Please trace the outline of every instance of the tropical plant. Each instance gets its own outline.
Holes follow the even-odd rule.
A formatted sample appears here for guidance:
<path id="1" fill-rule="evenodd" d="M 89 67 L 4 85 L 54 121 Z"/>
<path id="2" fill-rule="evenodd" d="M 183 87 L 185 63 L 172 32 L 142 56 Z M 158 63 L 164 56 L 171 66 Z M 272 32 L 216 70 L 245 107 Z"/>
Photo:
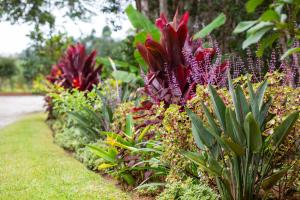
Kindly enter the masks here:
<path id="1" fill-rule="evenodd" d="M 300 51 L 299 46 L 293 48 L 288 51 L 288 44 L 294 43 L 290 40 L 299 40 L 300 36 L 299 22 L 300 0 L 275 0 L 270 3 L 268 8 L 265 10 L 263 12 L 258 19 L 250 21 L 243 21 L 238 24 L 233 33 L 247 32 L 247 37 L 242 46 L 244 49 L 253 44 L 260 42 L 259 50 L 257 52 L 257 56 L 262 56 L 265 49 L 271 47 L 277 40 L 281 45 L 285 54 L 283 58 L 290 54 L 295 53 Z M 248 0 L 246 6 L 247 12 L 252 13 L 265 1 L 259 0 Z"/>
<path id="2" fill-rule="evenodd" d="M 299 110 L 287 116 L 284 121 L 275 128 L 271 135 L 268 129 L 268 126 L 274 115 L 268 112 L 272 102 L 272 97 L 266 98 L 265 93 L 267 86 L 267 81 L 262 82 L 255 92 L 248 78 L 247 86 L 248 86 L 249 101 L 240 86 L 234 87 L 229 77 L 229 90 L 232 99 L 234 110 L 231 106 L 226 106 L 222 99 L 214 88 L 210 84 L 209 89 L 210 96 L 214 112 L 213 116 L 207 107 L 203 102 L 202 107 L 207 119 L 207 125 L 195 114 L 191 110 L 187 109 L 186 110 L 192 122 L 192 131 L 197 147 L 202 150 L 202 154 L 194 152 L 182 152 L 186 157 L 198 165 L 203 170 L 207 172 L 213 177 L 215 177 L 220 194 L 224 200 L 232 199 L 236 200 L 253 199 L 258 198 L 264 190 L 264 195 L 284 176 L 291 166 L 285 166 L 281 163 L 277 163 L 275 168 L 271 163 L 280 146 L 292 129 L 299 116 Z"/>
<path id="3" fill-rule="evenodd" d="M 101 92 L 98 88 L 94 88 L 94 90 L 93 90 L 96 94 L 97 95 L 93 98 L 100 99 L 101 99 L 101 109 L 96 109 L 93 107 L 88 106 L 84 106 L 81 110 L 72 111 L 68 112 L 70 118 L 74 120 L 75 122 L 75 126 L 82 130 L 85 134 L 90 135 L 96 138 L 98 137 L 99 139 L 99 133 L 104 130 L 108 132 L 110 124 L 113 122 L 113 114 L 115 106 L 110 104 L 107 99 Z"/>
<path id="4" fill-rule="evenodd" d="M 150 137 L 148 135 L 149 126 L 142 130 L 134 131 L 133 119 L 131 115 L 126 115 L 126 123 L 125 130 L 120 133 L 108 132 L 102 132 L 100 133 L 106 136 L 105 145 L 101 146 L 88 145 L 93 152 L 104 160 L 105 162 L 99 165 L 98 170 L 112 169 L 110 173 L 114 176 L 126 182 L 127 184 L 132 185 L 142 184 L 145 183 L 154 177 L 165 176 L 167 173 L 167 168 L 160 162 L 158 158 L 161 154 L 161 149 L 160 144 L 146 139 Z"/>
<path id="5" fill-rule="evenodd" d="M 75 88 L 81 91 L 92 90 L 93 86 L 98 84 L 100 80 L 99 77 L 99 73 L 101 70 L 102 65 L 101 64 L 97 67 L 95 67 L 96 61 L 96 51 L 94 51 L 88 55 L 86 55 L 86 51 L 83 45 L 78 43 L 78 44 L 74 46 L 72 45 L 67 49 L 66 53 L 62 57 L 57 65 L 54 65 L 51 71 L 51 74 L 47 77 L 49 81 L 52 81 L 68 89 Z"/>
<path id="6" fill-rule="evenodd" d="M 221 86 L 225 84 L 226 75 L 225 77 L 224 74 L 229 67 L 229 63 L 225 61 L 222 64 L 222 57 L 219 49 L 214 44 L 214 48 L 204 48 L 200 39 L 194 40 L 189 36 L 187 24 L 188 22 L 189 14 L 185 13 L 179 21 L 178 17 L 176 13 L 172 22 L 168 22 L 163 13 L 156 21 L 156 25 L 161 32 L 161 42 L 159 43 L 154 40 L 151 36 L 148 36 L 143 46 L 140 42 L 137 46 L 139 52 L 148 66 L 148 70 L 147 74 L 143 76 L 145 84 L 143 91 L 150 96 L 153 102 L 159 104 L 162 100 L 167 106 L 173 103 L 183 105 L 185 104 L 187 100 L 191 99 L 194 93 L 196 84 L 211 84 Z"/>

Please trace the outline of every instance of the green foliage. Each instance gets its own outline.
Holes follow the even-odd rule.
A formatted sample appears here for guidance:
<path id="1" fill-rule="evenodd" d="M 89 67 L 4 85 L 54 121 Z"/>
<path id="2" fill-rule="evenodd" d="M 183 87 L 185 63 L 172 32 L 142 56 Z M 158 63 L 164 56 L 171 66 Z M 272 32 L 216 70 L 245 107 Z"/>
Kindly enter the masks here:
<path id="1" fill-rule="evenodd" d="M 184 149 L 185 150 L 192 150 L 194 145 L 193 144 L 193 140 L 190 129 L 188 117 L 185 112 L 180 112 L 181 106 L 175 105 L 171 105 L 163 114 L 163 119 L 162 123 L 163 127 L 162 134 L 163 139 L 162 142 L 162 146 L 164 150 L 162 155 L 160 159 L 164 162 L 171 166 L 167 179 L 168 182 L 182 180 L 186 178 L 186 170 L 192 165 L 180 154 L 180 150 Z"/>
<path id="2" fill-rule="evenodd" d="M 216 29 L 221 26 L 226 22 L 226 17 L 224 13 L 221 13 L 219 16 L 214 19 L 211 23 L 207 25 L 201 30 L 193 36 L 193 39 L 203 38 L 208 35 L 215 29 Z"/>
<path id="3" fill-rule="evenodd" d="M 257 52 L 257 56 L 261 57 L 265 49 L 271 47 L 276 41 L 280 42 L 280 45 L 285 49 L 291 48 L 290 43 L 292 42 L 289 40 L 296 40 L 300 38 L 300 33 L 298 21 L 300 8 L 300 1 L 298 0 L 284 1 L 276 0 L 270 3 L 268 8 L 264 10 L 264 11 L 257 20 L 253 21 L 243 21 L 238 24 L 233 33 L 247 32 L 247 37 L 243 44 L 243 49 L 247 48 L 247 47 L 260 41 L 260 46 Z M 246 5 L 247 12 L 254 12 L 258 6 L 260 6 L 263 2 L 263 0 L 249 0 Z M 285 57 L 292 53 L 296 53 L 291 50 L 285 53 Z"/>
<path id="4" fill-rule="evenodd" d="M 293 126 L 299 117 L 299 110 L 286 117 L 286 119 L 275 128 L 274 133 L 270 135 L 266 135 L 266 126 L 274 116 L 268 112 L 271 104 L 271 98 L 264 102 L 267 85 L 266 81 L 259 85 L 255 92 L 252 84 L 248 81 L 248 86 L 249 102 L 244 98 L 245 94 L 239 89 L 239 85 L 235 90 L 229 78 L 229 89 L 233 104 L 234 110 L 230 107 L 225 106 L 224 102 L 213 87 L 209 86 L 211 100 L 213 103 L 213 109 L 219 123 L 216 123 L 209 112 L 205 112 L 206 116 L 209 121 L 209 125 L 205 125 L 197 116 L 187 109 L 187 112 L 194 126 L 199 128 L 193 129 L 194 135 L 199 135 L 195 139 L 200 141 L 207 149 L 203 155 L 186 151 L 182 154 L 200 166 L 200 168 L 207 172 L 216 179 L 219 191 L 223 199 L 249 199 L 258 198 L 260 189 L 268 190 L 278 182 L 288 170 L 282 163 L 275 168 L 271 165 L 271 161 L 278 150 L 279 146 L 291 131 Z M 215 130 L 222 130 L 221 135 Z M 207 110 L 206 106 L 203 103 L 203 109 Z M 247 112 L 243 109 L 247 107 Z M 204 146 L 198 146 L 200 149 Z"/>
<path id="5" fill-rule="evenodd" d="M 158 41 L 160 38 L 160 33 L 159 31 L 154 24 L 143 15 L 141 13 L 134 9 L 132 5 L 129 5 L 125 10 L 126 13 L 133 27 L 140 31 L 139 34 L 140 35 L 144 32 L 151 35 L 152 36 L 154 40 Z M 136 36 L 135 44 L 136 43 L 145 41 L 146 37 L 144 38 L 140 38 Z"/>
<path id="6" fill-rule="evenodd" d="M 25 2 L 21 1 L 16 1 L 4 0 L 0 2 L 0 18 L 9 21 L 13 23 L 19 22 L 38 23 L 42 25 L 49 24 L 49 26 L 54 26 L 55 22 L 55 16 L 53 12 L 55 10 L 64 8 L 67 16 L 73 19 L 79 18 L 80 19 L 85 19 L 93 13 L 90 9 L 90 4 L 89 6 L 90 1 L 86 0 L 42 0 L 44 1 L 38 0 L 29 0 Z M 93 6 L 96 7 L 96 5 Z"/>
<path id="7" fill-rule="evenodd" d="M 167 184 L 165 190 L 159 195 L 157 199 L 160 200 L 216 200 L 218 199 L 218 195 L 209 187 L 205 184 L 200 182 L 198 182 L 189 178 L 190 179 L 188 179 L 184 181 L 175 182 Z"/>
<path id="8" fill-rule="evenodd" d="M 103 161 L 102 159 L 98 159 L 100 158 L 94 154 L 94 153 L 90 151 L 89 147 L 85 146 L 85 147 L 77 149 L 75 153 L 75 158 L 81 162 L 88 168 L 92 170 L 97 170 L 97 168 Z M 98 145 L 103 141 L 99 140 L 97 142 L 93 143 L 90 144 L 92 145 Z"/>
<path id="9" fill-rule="evenodd" d="M 22 53 L 21 58 L 23 62 L 21 66 L 23 75 L 27 82 L 30 83 L 34 80 L 41 75 L 45 75 L 49 74 L 52 65 L 57 63 L 62 54 L 71 43 L 73 39 L 62 33 L 58 33 L 47 39 L 42 36 L 39 38 L 37 43 L 28 48 Z"/>
<path id="10" fill-rule="evenodd" d="M 133 120 L 131 115 L 126 115 L 125 130 L 119 133 L 109 132 L 101 132 L 101 134 L 106 136 L 106 140 L 102 145 L 98 146 L 93 145 L 89 145 L 90 149 L 98 156 L 106 161 L 99 165 L 98 169 L 101 170 L 109 169 L 107 171 L 120 180 L 125 182 L 130 185 L 135 185 L 149 181 L 153 177 L 157 177 L 161 176 L 166 175 L 167 171 L 166 167 L 161 163 L 158 159 L 161 154 L 161 149 L 158 144 L 154 141 L 148 140 L 145 139 L 146 135 L 149 130 L 150 126 L 143 128 L 145 129 L 135 131 L 134 128 Z"/>
<path id="11" fill-rule="evenodd" d="M 300 52 L 300 47 L 294 47 L 296 48 L 291 48 L 284 53 L 281 58 L 281 60 L 285 59 L 286 57 L 292 54 Z"/>
<path id="12" fill-rule="evenodd" d="M 246 8 L 247 12 L 252 13 L 250 12 L 254 12 L 256 8 L 264 2 L 264 0 L 248 0 L 246 4 Z"/>
<path id="13" fill-rule="evenodd" d="M 0 57 L 0 78 L 3 79 L 8 79 L 12 78 L 12 76 L 16 75 L 18 73 L 18 69 L 15 60 L 12 58 L 4 57 Z"/>
<path id="14" fill-rule="evenodd" d="M 72 151 L 76 151 L 79 149 L 84 147 L 85 145 L 86 144 L 90 142 L 92 140 L 87 135 L 82 132 L 77 128 L 71 127 L 65 127 L 65 126 L 60 129 L 61 130 L 56 130 L 55 136 L 54 139 L 55 143 L 67 150 Z"/>
<path id="15" fill-rule="evenodd" d="M 134 41 L 134 46 L 138 43 L 143 43 L 146 39 L 148 35 L 152 35 L 151 36 L 155 41 L 159 41 L 160 37 L 160 33 L 159 31 L 153 23 L 146 17 L 136 10 L 134 9 L 132 5 L 129 5 L 125 10 L 126 14 L 132 25 L 138 32 L 135 36 Z M 146 65 L 141 56 L 140 53 L 136 50 L 134 54 L 136 59 L 140 66 L 145 67 L 146 67 Z"/>

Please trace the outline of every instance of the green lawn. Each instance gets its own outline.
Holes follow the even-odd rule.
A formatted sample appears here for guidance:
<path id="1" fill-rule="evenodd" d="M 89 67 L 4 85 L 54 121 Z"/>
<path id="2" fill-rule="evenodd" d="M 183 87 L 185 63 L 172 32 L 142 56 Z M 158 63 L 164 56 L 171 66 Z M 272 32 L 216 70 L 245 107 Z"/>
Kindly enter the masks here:
<path id="1" fill-rule="evenodd" d="M 53 144 L 50 130 L 44 122 L 45 118 L 45 114 L 36 114 L 26 117 L 20 121 L 5 128 L 0 131 L 0 200 L 62 200 L 66 199 L 75 200 L 79 199 L 82 200 L 86 199 L 89 200 L 95 199 L 102 200 L 114 200 L 131 199 L 130 196 L 115 187 L 114 183 L 108 181 L 96 174 L 88 170 L 80 163 L 57 146 Z"/>

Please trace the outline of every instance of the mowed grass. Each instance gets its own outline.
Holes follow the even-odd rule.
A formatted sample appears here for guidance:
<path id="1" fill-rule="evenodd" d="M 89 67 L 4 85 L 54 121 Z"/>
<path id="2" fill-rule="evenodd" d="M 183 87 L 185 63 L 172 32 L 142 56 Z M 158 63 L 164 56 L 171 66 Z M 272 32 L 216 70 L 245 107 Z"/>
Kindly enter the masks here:
<path id="1" fill-rule="evenodd" d="M 132 199 L 126 194 L 119 189 L 111 182 L 88 170 L 79 162 L 65 152 L 59 147 L 54 144 L 52 139 L 51 132 L 44 122 L 45 118 L 45 114 L 35 114 L 26 117 L 19 121 L 0 130 L 0 199 L 3 200 L 67 200 L 91 200 L 95 199 L 102 200 L 113 200 Z"/>

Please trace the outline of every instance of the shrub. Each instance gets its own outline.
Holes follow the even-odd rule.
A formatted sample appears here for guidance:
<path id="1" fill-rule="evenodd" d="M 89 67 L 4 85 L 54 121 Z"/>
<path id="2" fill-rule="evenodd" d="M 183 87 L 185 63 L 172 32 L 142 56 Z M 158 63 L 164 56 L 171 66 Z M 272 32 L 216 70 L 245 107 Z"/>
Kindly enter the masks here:
<path id="1" fill-rule="evenodd" d="M 49 81 L 62 85 L 65 88 L 70 89 L 75 88 L 82 91 L 88 90 L 92 90 L 93 86 L 98 84 L 100 80 L 99 75 L 102 65 L 95 67 L 96 61 L 96 50 L 87 56 L 85 48 L 82 44 L 78 44 L 74 46 L 72 44 L 67 50 L 60 60 L 58 64 L 53 66 L 50 75 L 47 77 Z"/>
<path id="2" fill-rule="evenodd" d="M 53 107 L 53 114 L 56 119 L 56 127 L 55 141 L 60 145 L 65 148 L 69 150 L 75 151 L 79 148 L 87 144 L 100 138 L 100 135 L 89 132 L 79 126 L 77 122 L 72 115 L 72 113 L 81 113 L 87 120 L 87 124 L 91 127 L 99 129 L 103 127 L 98 127 L 99 123 L 94 120 L 93 115 L 90 115 L 90 113 L 84 112 L 86 108 L 87 109 L 98 111 L 102 109 L 102 103 L 101 98 L 97 95 L 95 90 L 87 93 L 79 91 L 75 89 L 71 91 L 65 90 L 60 88 L 58 93 L 50 93 L 49 95 L 51 99 Z"/>
<path id="3" fill-rule="evenodd" d="M 88 168 L 92 170 L 97 170 L 98 166 L 102 163 L 103 163 L 103 159 L 102 159 L 97 156 L 92 152 L 91 151 L 89 147 L 85 146 L 85 147 L 77 149 L 76 153 L 75 154 L 75 158 L 81 162 Z M 101 139 L 94 143 L 90 143 L 90 145 L 98 145 L 103 142 L 102 141 Z"/>
<path id="4" fill-rule="evenodd" d="M 92 151 L 106 162 L 98 166 L 98 170 L 105 170 L 120 180 L 125 182 L 129 185 L 136 185 L 140 183 L 144 183 L 150 180 L 160 180 L 162 176 L 165 176 L 167 172 L 166 166 L 158 160 L 161 153 L 161 148 L 159 144 L 149 138 L 149 127 L 136 131 L 134 129 L 134 122 L 131 115 L 126 115 L 125 129 L 122 131 L 117 133 L 111 132 L 102 132 L 106 137 L 105 142 L 101 145 L 97 146 L 93 145 L 89 145 Z"/>
<path id="5" fill-rule="evenodd" d="M 218 195 L 209 187 L 205 184 L 195 181 L 190 178 L 184 181 L 175 182 L 167 184 L 165 190 L 159 195 L 157 199 L 160 200 L 216 200 L 218 199 Z"/>
<path id="6" fill-rule="evenodd" d="M 187 109 L 188 114 L 192 121 L 193 135 L 198 148 L 202 150 L 202 154 L 191 152 L 184 152 L 183 154 L 198 165 L 216 179 L 219 191 L 223 199 L 251 199 L 260 197 L 261 189 L 267 192 L 285 175 L 291 167 L 279 162 L 277 166 L 272 165 L 272 161 L 279 147 L 283 142 L 286 137 L 291 131 L 299 116 L 299 111 L 293 112 L 274 129 L 272 134 L 270 134 L 268 128 L 274 116 L 274 115 L 268 112 L 272 102 L 270 97 L 266 98 L 264 97 L 267 86 L 266 81 L 259 85 L 256 92 L 248 79 L 247 83 L 249 98 L 249 103 L 239 85 L 235 90 L 230 80 L 229 83 L 229 90 L 232 99 L 234 110 L 230 107 L 225 105 L 223 101 L 212 86 L 209 86 L 209 90 L 211 101 L 213 105 L 214 115 L 218 122 L 216 122 L 206 105 L 202 103 L 202 107 L 208 121 L 207 126 L 193 113 Z"/>
<path id="7" fill-rule="evenodd" d="M 18 69 L 16 65 L 15 60 L 12 58 L 4 57 L 0 57 L 0 77 L 1 81 L 10 79 L 11 78 L 18 73 Z"/>

